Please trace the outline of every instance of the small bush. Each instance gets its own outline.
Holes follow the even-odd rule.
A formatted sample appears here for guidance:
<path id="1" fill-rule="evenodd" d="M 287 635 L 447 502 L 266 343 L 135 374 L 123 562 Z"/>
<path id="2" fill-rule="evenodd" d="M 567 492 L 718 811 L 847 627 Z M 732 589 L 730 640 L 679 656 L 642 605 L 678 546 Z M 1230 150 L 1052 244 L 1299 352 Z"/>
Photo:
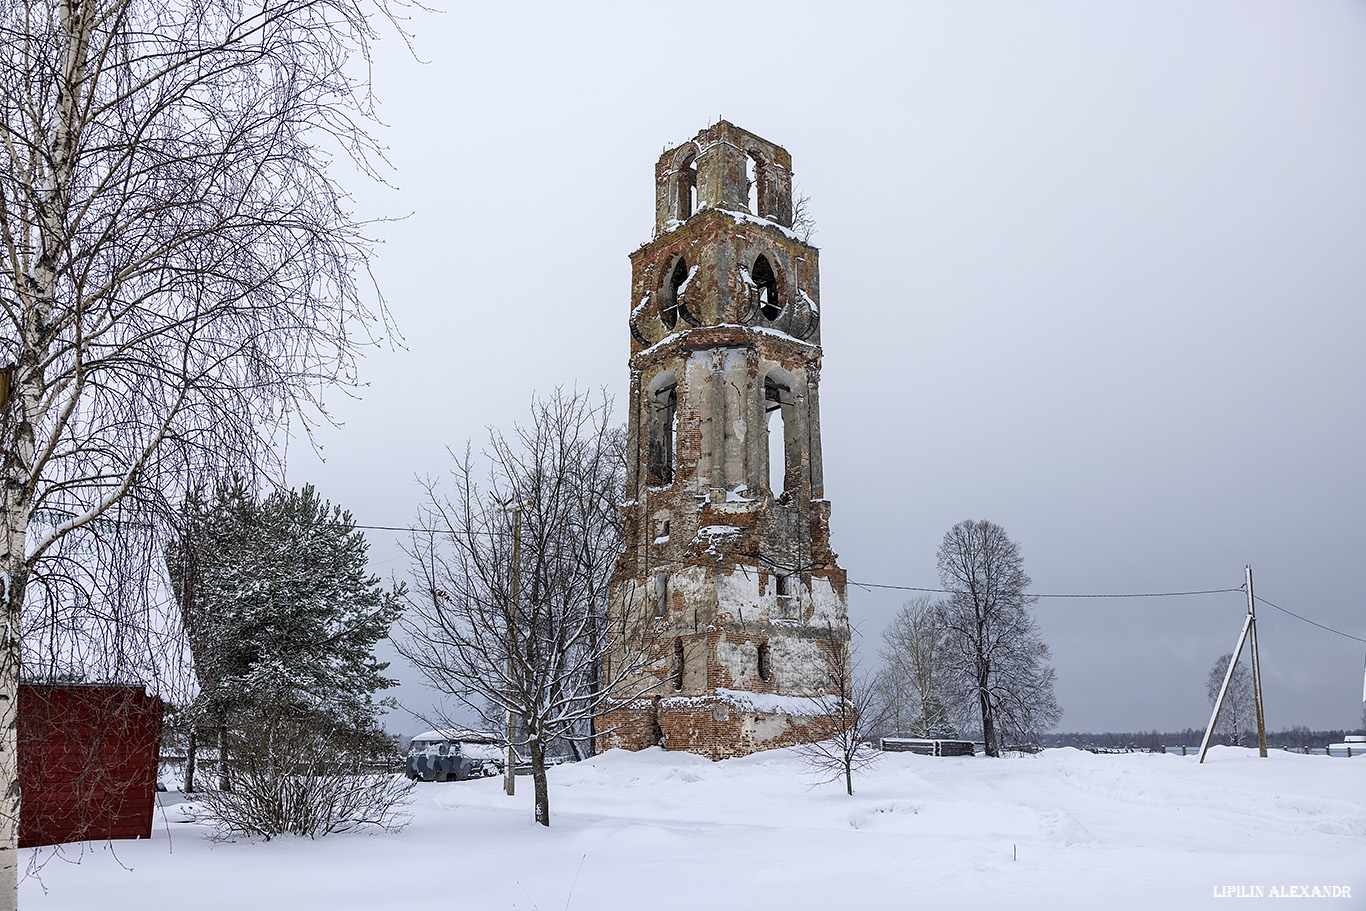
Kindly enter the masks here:
<path id="1" fill-rule="evenodd" d="M 358 736 L 353 732 L 319 731 L 307 725 L 275 720 L 256 728 L 251 736 L 236 738 L 238 750 L 230 761 L 231 773 L 230 789 L 204 792 L 197 819 L 214 827 L 213 837 L 224 841 L 243 836 L 268 840 L 282 834 L 316 837 L 368 828 L 397 832 L 410 820 L 406 809 L 413 784 L 402 776 L 383 771 L 385 757 L 374 736 Z"/>

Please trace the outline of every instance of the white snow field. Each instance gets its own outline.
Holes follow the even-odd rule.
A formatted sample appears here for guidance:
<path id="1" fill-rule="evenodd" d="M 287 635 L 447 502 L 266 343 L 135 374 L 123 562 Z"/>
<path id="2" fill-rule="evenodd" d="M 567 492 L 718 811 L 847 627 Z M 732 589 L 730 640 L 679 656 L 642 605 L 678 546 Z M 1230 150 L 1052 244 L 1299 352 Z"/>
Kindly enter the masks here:
<path id="1" fill-rule="evenodd" d="M 1252 749 L 1214 748 L 1203 767 L 1193 757 L 1153 754 L 1098 755 L 1067 749 L 997 760 L 889 754 L 855 781 L 855 797 L 835 783 L 818 784 L 793 751 L 782 750 L 716 763 L 682 753 L 617 751 L 550 771 L 552 828 L 531 823 L 532 781 L 520 778 L 515 798 L 504 797 L 499 779 L 417 785 L 410 824 L 402 833 L 213 844 L 185 817 L 179 794 L 164 794 L 153 839 L 22 852 L 21 862 L 48 860 L 20 886 L 26 909 L 457 909 L 651 909 L 914 908 L 930 900 L 961 908 L 1074 908 L 1095 900 L 1107 908 L 1198 907 L 1230 897 L 1317 888 L 1338 894 L 1331 907 L 1366 905 L 1366 760 L 1274 753 L 1262 761 Z"/>

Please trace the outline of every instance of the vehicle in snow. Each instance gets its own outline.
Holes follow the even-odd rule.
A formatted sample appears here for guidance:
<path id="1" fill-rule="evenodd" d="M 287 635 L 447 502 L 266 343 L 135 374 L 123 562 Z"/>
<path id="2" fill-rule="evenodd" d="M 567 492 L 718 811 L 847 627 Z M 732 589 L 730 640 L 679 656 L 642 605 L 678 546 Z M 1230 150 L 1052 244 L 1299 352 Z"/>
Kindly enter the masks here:
<path id="1" fill-rule="evenodd" d="M 431 781 L 464 780 L 501 774 L 505 764 L 505 748 L 500 737 L 494 734 L 464 729 L 443 729 L 425 732 L 413 738 L 407 755 L 405 773 L 409 779 Z"/>

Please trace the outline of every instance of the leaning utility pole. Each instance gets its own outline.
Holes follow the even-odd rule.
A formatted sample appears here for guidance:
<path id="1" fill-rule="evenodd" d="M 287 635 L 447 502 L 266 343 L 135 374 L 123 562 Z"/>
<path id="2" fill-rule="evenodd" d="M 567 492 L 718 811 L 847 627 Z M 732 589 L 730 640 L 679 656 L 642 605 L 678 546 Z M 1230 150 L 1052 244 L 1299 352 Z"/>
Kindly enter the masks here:
<path id="1" fill-rule="evenodd" d="M 1250 630 L 1252 634 L 1251 658 L 1255 709 L 1258 728 L 1260 755 L 1263 759 L 1267 756 L 1264 720 L 1260 682 L 1259 657 L 1255 625 L 1255 601 L 1253 592 L 1251 567 L 1247 564 L 1245 586 L 1247 593 L 1248 610 L 1242 630 L 1228 664 L 1224 680 L 1220 690 L 1200 748 L 1199 762 L 1203 764 L 1209 743 L 1245 641 Z"/>
<path id="2" fill-rule="evenodd" d="M 1260 672 L 1260 665 L 1255 613 L 1255 601 L 1253 587 L 1252 571 L 1249 563 L 1245 567 L 1248 613 L 1251 620 L 1251 664 L 1254 694 L 1255 711 L 1258 731 L 1259 753 L 1261 758 L 1267 758 L 1267 751 Z"/>

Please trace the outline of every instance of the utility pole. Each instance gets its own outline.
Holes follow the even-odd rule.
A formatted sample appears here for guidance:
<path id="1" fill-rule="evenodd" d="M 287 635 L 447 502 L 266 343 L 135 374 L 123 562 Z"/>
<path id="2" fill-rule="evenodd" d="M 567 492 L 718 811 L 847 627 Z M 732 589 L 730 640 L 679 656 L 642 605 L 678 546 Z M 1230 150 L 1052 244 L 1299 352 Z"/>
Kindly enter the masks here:
<path id="1" fill-rule="evenodd" d="M 1255 709 L 1258 728 L 1260 757 L 1267 757 L 1264 718 L 1261 694 L 1259 660 L 1255 624 L 1255 600 L 1253 592 L 1251 568 L 1248 564 L 1245 568 L 1248 609 L 1240 635 L 1227 667 L 1225 677 L 1217 698 L 1200 748 L 1199 762 L 1203 763 L 1211 737 L 1245 642 L 1250 632 L 1252 640 L 1251 657 Z"/>
<path id="2" fill-rule="evenodd" d="M 512 603 L 508 618 L 507 631 L 508 659 L 508 679 L 510 686 L 515 676 L 516 627 L 518 615 L 520 582 L 520 514 L 523 507 L 519 500 L 514 497 L 513 502 L 505 510 L 513 515 Z M 510 708 L 507 713 L 507 750 L 505 776 L 505 792 L 507 796 L 515 796 L 515 753 L 513 747 L 514 731 L 514 717 Z"/>
<path id="3" fill-rule="evenodd" d="M 1267 758 L 1267 751 L 1260 671 L 1260 666 L 1255 613 L 1255 602 L 1251 567 L 1249 563 L 1245 568 L 1248 612 L 1251 623 L 1251 665 L 1254 693 L 1255 711 L 1258 731 L 1259 753 L 1261 758 Z"/>

